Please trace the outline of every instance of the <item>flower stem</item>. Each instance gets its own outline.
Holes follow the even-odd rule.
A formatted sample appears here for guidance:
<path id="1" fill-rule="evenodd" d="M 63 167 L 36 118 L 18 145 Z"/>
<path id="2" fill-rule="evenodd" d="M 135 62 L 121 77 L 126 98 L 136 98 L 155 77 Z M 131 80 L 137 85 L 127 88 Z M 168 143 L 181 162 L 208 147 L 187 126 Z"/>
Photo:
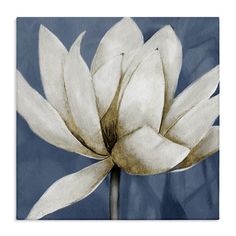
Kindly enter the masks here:
<path id="1" fill-rule="evenodd" d="M 110 200 L 109 204 L 110 214 L 110 219 L 113 220 L 118 220 L 119 218 L 118 214 L 119 208 L 119 194 L 120 176 L 120 169 L 118 166 L 114 166 L 112 170 L 111 169 L 110 186 Z"/>

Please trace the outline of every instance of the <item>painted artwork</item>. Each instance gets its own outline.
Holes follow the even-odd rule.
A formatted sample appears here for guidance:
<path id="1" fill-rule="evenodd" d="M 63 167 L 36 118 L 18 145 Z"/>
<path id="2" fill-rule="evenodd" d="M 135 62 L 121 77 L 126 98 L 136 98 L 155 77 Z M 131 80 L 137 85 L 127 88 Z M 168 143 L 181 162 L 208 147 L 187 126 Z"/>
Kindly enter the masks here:
<path id="1" fill-rule="evenodd" d="M 124 18 L 17 18 L 17 70 L 16 74 L 17 134 L 17 219 L 37 220 L 42 219 L 108 220 L 163 219 L 219 219 L 219 117 L 219 18 Z"/>

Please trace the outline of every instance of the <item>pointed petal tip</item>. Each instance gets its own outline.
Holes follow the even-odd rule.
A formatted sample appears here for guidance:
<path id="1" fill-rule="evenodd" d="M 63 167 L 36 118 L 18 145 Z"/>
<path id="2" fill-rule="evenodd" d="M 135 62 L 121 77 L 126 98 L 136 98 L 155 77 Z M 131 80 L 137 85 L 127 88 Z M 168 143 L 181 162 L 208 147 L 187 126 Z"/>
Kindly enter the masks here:
<path id="1" fill-rule="evenodd" d="M 171 25 L 166 25 L 162 28 L 160 28 L 164 30 L 164 29 L 172 32 L 176 32 L 174 31 L 174 27 Z"/>
<path id="2" fill-rule="evenodd" d="M 39 48 L 40 52 L 42 50 L 58 50 L 58 48 L 64 52 L 65 54 L 67 51 L 64 45 L 61 41 L 57 36 L 56 34 L 55 34 L 51 31 L 45 26 L 41 24 L 40 23 L 39 32 Z M 45 54 L 47 55 L 45 51 L 43 52 L 43 56 Z"/>
<path id="3" fill-rule="evenodd" d="M 219 71 L 219 64 L 217 65 L 211 69 L 207 72 L 206 73 L 206 74 L 211 73 L 215 73 L 213 74 L 218 75 Z M 219 76 L 216 77 L 219 78 Z"/>
<path id="4" fill-rule="evenodd" d="M 81 42 L 83 38 L 86 33 L 86 30 L 85 30 L 81 32 L 75 41 L 76 44 L 80 44 L 80 42 Z"/>
<path id="5" fill-rule="evenodd" d="M 216 65 L 215 67 L 211 69 L 208 73 L 213 73 L 215 77 L 215 78 L 219 83 L 219 72 L 220 68 L 219 70 L 219 65 Z"/>
<path id="6" fill-rule="evenodd" d="M 18 77 L 22 76 L 21 72 L 17 69 L 16 70 L 16 78 L 20 78 Z"/>
<path id="7" fill-rule="evenodd" d="M 71 47 L 70 51 L 74 49 L 76 46 L 79 50 L 80 49 L 82 40 L 86 32 L 87 31 L 83 31 L 83 32 L 79 34 L 79 35 L 74 42 Z"/>
<path id="8" fill-rule="evenodd" d="M 131 20 L 132 22 L 132 18 L 130 17 L 124 17 L 119 21 L 127 21 Z"/>
<path id="9" fill-rule="evenodd" d="M 95 55 L 91 64 L 91 73 L 93 74 L 103 65 L 109 60 L 116 55 L 123 53 L 127 54 L 133 51 L 137 51 L 143 44 L 143 36 L 138 26 L 132 18 L 128 17 L 125 17 L 118 20 L 115 25 L 112 26 L 105 34 L 101 40 L 99 44 Z"/>
<path id="10" fill-rule="evenodd" d="M 40 30 L 47 30 L 47 28 L 42 24 L 40 24 Z"/>
<path id="11" fill-rule="evenodd" d="M 19 80 L 19 84 L 20 83 L 24 81 L 25 83 L 29 83 L 27 81 L 22 74 L 17 68 L 16 71 L 16 82 L 17 84 Z M 19 87 L 20 86 L 17 86 L 17 90 Z"/>
<path id="12" fill-rule="evenodd" d="M 39 220 L 40 218 L 41 217 L 33 216 L 31 212 L 33 211 L 31 210 L 25 219 L 28 220 Z"/>
<path id="13" fill-rule="evenodd" d="M 135 23 L 136 24 L 134 20 L 130 17 L 124 17 L 119 21 L 122 22 L 126 22 Z"/>
<path id="14" fill-rule="evenodd" d="M 42 24 L 40 24 L 39 31 L 40 34 L 43 34 L 41 33 L 45 34 L 54 35 L 47 27 Z"/>
<path id="15" fill-rule="evenodd" d="M 143 36 L 142 32 L 141 32 L 139 27 L 133 18 L 129 17 L 124 17 L 117 23 L 122 23 L 126 25 L 127 26 L 129 25 L 135 27 L 133 28 L 137 28 L 136 29 L 139 34 L 139 38 L 140 37 L 143 43 L 144 38 L 143 37 Z M 128 28 L 127 29 L 128 31 Z"/>
<path id="16" fill-rule="evenodd" d="M 218 72 L 219 70 L 219 65 L 220 64 L 216 65 L 213 69 L 217 70 Z"/>
<path id="17" fill-rule="evenodd" d="M 204 74 L 202 77 L 203 78 L 214 80 L 218 85 L 219 79 L 219 65 L 218 65 L 214 67 Z"/>
<path id="18" fill-rule="evenodd" d="M 166 25 L 162 27 L 158 32 L 160 31 L 161 32 L 166 32 L 167 34 L 168 35 L 172 37 L 177 39 L 178 44 L 180 44 L 182 48 L 182 46 L 181 42 L 177 34 L 176 33 L 176 32 L 173 26 L 171 25 Z"/>

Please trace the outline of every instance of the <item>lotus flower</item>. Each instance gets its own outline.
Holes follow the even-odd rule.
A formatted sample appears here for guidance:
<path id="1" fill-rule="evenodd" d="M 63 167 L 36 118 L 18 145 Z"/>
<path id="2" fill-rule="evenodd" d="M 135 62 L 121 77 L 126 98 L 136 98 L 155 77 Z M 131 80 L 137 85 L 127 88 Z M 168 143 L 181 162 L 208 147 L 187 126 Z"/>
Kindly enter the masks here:
<path id="1" fill-rule="evenodd" d="M 174 97 L 182 62 L 182 48 L 179 40 L 171 26 L 165 26 L 153 35 L 148 41 L 144 43 L 142 34 L 135 22 L 129 18 L 123 18 L 108 31 L 101 41 L 94 56 L 90 71 L 80 53 L 80 45 L 85 32 L 81 33 L 68 51 L 54 34 L 41 25 L 39 32 L 39 56 L 41 79 L 47 101 L 28 84 L 21 74 L 17 71 L 17 110 L 36 134 L 49 143 L 66 150 L 99 160 L 98 162 L 82 170 L 64 177 L 52 184 L 31 209 L 27 219 L 39 219 L 48 214 L 81 200 L 93 192 L 111 171 L 121 169 L 132 175 L 150 175 L 173 171 L 181 171 L 192 167 L 218 150 L 218 126 L 212 126 L 218 115 L 218 95 L 212 97 L 218 85 L 218 66 L 214 68 L 190 85 L 174 99 Z M 114 174 L 111 180 L 113 198 L 117 198 L 115 182 Z"/>

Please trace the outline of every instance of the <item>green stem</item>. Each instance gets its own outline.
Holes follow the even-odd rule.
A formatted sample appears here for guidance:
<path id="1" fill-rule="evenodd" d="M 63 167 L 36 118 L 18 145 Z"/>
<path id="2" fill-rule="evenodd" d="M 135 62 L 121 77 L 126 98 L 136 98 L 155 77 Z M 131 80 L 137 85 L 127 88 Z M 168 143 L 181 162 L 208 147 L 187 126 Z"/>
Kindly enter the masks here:
<path id="1" fill-rule="evenodd" d="M 110 186 L 110 200 L 109 204 L 110 212 L 110 219 L 113 220 L 118 220 L 119 218 L 118 211 L 119 213 L 119 194 L 120 176 L 120 169 L 118 166 L 114 166 L 112 170 L 111 169 Z"/>

